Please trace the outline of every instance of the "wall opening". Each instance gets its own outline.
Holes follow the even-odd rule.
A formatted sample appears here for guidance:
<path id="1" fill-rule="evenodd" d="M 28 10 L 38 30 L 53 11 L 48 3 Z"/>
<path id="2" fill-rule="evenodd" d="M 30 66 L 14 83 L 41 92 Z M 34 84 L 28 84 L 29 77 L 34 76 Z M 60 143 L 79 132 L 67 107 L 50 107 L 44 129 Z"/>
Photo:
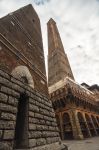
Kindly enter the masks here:
<path id="1" fill-rule="evenodd" d="M 82 133 L 84 137 L 85 138 L 89 137 L 88 130 L 85 122 L 83 116 L 79 111 L 78 114 L 77 113 L 79 121 Z"/>
<path id="2" fill-rule="evenodd" d="M 19 99 L 18 108 L 16 121 L 15 134 L 15 139 L 14 148 L 17 149 L 24 149 L 28 148 L 28 96 L 25 94 L 21 94 Z"/>
<path id="3" fill-rule="evenodd" d="M 93 125 L 89 116 L 90 115 L 85 114 L 86 120 L 90 131 L 92 136 L 95 136 L 96 135 L 95 132 Z"/>
<path id="4" fill-rule="evenodd" d="M 91 116 L 93 122 L 96 130 L 99 135 L 99 127 L 95 117 L 93 116 Z"/>
<path id="5" fill-rule="evenodd" d="M 64 135 L 64 139 L 73 139 L 73 135 L 71 123 L 69 114 L 68 113 L 64 113 L 63 116 L 63 125 Z"/>

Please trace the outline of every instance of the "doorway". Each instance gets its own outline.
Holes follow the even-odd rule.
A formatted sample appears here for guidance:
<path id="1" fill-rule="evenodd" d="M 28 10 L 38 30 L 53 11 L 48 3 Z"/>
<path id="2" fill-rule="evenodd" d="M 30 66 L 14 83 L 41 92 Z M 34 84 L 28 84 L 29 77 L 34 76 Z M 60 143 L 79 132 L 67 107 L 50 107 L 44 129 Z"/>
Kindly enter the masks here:
<path id="1" fill-rule="evenodd" d="M 28 96 L 24 93 L 25 94 L 21 94 L 19 99 L 18 108 L 16 121 L 15 134 L 15 139 L 14 148 L 17 149 L 24 149 L 28 148 Z"/>

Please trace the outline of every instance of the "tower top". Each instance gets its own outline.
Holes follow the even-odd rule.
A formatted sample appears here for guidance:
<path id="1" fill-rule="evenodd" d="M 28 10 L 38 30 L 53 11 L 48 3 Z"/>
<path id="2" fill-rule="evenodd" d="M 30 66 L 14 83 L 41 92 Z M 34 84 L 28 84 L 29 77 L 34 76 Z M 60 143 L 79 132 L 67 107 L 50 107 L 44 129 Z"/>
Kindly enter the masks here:
<path id="1" fill-rule="evenodd" d="M 74 79 L 70 65 L 66 54 L 65 53 L 63 45 L 61 39 L 57 26 L 55 21 L 51 18 L 48 22 L 47 24 L 48 30 L 48 85 L 49 87 L 53 85 L 61 80 L 62 80 L 66 77 L 68 77 L 74 80 Z"/>
<path id="2" fill-rule="evenodd" d="M 50 18 L 47 24 L 53 23 L 56 24 L 55 20 L 52 18 Z"/>
<path id="3" fill-rule="evenodd" d="M 52 53 L 56 50 L 59 51 L 61 50 L 61 52 L 65 53 L 64 50 L 64 48 L 61 40 L 60 35 L 57 28 L 57 27 L 56 23 L 51 17 L 47 24 L 48 30 L 48 47 L 49 51 L 47 52 Z"/>

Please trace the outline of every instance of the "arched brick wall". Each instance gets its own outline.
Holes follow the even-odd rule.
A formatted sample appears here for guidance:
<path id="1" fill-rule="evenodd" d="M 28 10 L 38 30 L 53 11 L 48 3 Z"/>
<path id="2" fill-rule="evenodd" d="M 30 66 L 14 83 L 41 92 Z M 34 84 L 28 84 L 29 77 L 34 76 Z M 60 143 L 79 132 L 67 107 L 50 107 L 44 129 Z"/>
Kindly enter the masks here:
<path id="1" fill-rule="evenodd" d="M 29 70 L 26 66 L 17 66 L 12 72 L 11 74 L 15 77 L 20 79 L 24 77 L 27 79 L 28 83 L 28 85 L 32 87 L 33 89 L 34 87 L 34 83 L 33 79 Z"/>

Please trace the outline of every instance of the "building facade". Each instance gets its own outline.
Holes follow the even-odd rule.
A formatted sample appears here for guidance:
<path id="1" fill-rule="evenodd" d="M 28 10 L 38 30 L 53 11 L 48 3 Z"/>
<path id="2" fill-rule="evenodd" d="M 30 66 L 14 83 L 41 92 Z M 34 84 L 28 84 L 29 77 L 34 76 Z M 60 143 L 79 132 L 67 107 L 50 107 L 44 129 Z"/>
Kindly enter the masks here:
<path id="1" fill-rule="evenodd" d="M 66 54 L 65 54 L 61 39 L 55 22 L 53 19 L 50 19 L 47 25 L 48 29 L 48 82 L 50 98 L 52 102 L 55 111 L 58 127 L 59 127 L 60 135 L 62 139 L 83 139 L 85 138 L 99 135 L 99 106 L 98 102 L 99 98 L 93 91 L 82 85 L 78 84 L 75 80 Z"/>

